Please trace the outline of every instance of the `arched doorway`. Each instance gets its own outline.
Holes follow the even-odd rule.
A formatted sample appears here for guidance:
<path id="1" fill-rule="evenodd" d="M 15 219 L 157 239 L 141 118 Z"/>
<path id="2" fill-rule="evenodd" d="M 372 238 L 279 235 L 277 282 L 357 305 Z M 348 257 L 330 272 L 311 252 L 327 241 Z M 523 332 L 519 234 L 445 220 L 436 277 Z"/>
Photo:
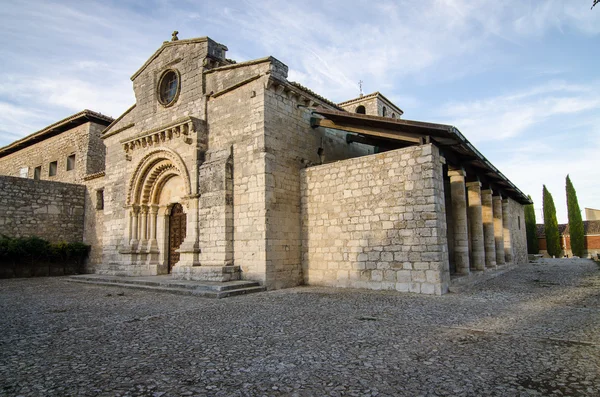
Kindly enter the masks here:
<path id="1" fill-rule="evenodd" d="M 181 203 L 186 202 L 186 208 L 189 204 L 188 199 L 191 193 L 190 179 L 186 166 L 178 154 L 168 148 L 157 148 L 143 157 L 136 167 L 131 178 L 127 198 L 127 202 L 129 209 L 129 225 L 125 232 L 132 253 L 131 262 L 146 267 L 157 274 L 169 274 L 180 260 L 180 255 L 177 251 L 188 234 L 188 238 L 195 238 L 194 230 L 186 226 L 186 220 L 195 218 L 193 212 L 186 216 L 188 210 L 183 208 Z"/>
<path id="2" fill-rule="evenodd" d="M 171 273 L 172 268 L 180 260 L 180 253 L 177 251 L 186 236 L 186 215 L 181 204 L 177 203 L 172 206 L 169 216 L 169 234 L 168 239 L 169 243 L 168 248 L 168 272 Z"/>

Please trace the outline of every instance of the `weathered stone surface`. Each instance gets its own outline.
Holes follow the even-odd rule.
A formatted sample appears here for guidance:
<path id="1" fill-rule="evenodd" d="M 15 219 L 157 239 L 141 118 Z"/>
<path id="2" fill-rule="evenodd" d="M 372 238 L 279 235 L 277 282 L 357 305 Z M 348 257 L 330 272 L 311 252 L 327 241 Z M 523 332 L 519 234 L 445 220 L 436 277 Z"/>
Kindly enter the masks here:
<path id="1" fill-rule="evenodd" d="M 310 168 L 302 172 L 303 247 L 304 251 L 303 268 L 307 284 L 380 289 L 392 289 L 438 295 L 447 291 L 448 273 L 442 174 L 442 166 L 437 148 L 431 144 L 377 154 Z M 431 170 L 433 176 L 428 178 L 420 174 L 418 170 Z M 403 261 L 402 267 L 398 267 L 397 261 Z"/>
<path id="2" fill-rule="evenodd" d="M 504 237 L 503 212 L 502 197 L 498 195 L 493 196 L 493 206 L 494 228 L 494 232 L 496 251 L 496 262 L 498 266 L 505 264 Z"/>
<path id="3" fill-rule="evenodd" d="M 23 237 L 36 236 L 52 242 L 64 241 L 73 242 L 82 241 L 84 230 L 84 216 L 85 186 L 49 181 L 36 181 L 29 179 L 0 175 L 0 235 L 6 235 L 10 237 Z"/>
<path id="4" fill-rule="evenodd" d="M 468 195 L 468 206 L 469 228 L 470 245 L 471 249 L 470 263 L 472 268 L 476 270 L 485 270 L 485 252 L 484 239 L 483 222 L 482 207 L 481 186 L 481 182 L 470 182 L 466 184 Z"/>
<path id="5" fill-rule="evenodd" d="M 458 274 L 467 274 L 470 272 L 469 249 L 469 227 L 467 211 L 467 201 L 465 181 L 466 173 L 462 170 L 449 170 L 448 174 L 450 178 L 451 200 L 453 219 L 454 258 L 455 267 Z"/>
<path id="6" fill-rule="evenodd" d="M 237 64 L 225 57 L 225 46 L 206 37 L 165 42 L 132 77 L 136 103 L 101 133 L 106 118 L 76 126 L 0 158 L 0 173 L 15 174 L 26 160 L 47 167 L 50 161 L 58 161 L 58 176 L 86 186 L 84 241 L 93 245 L 87 270 L 107 275 L 154 275 L 171 273 L 175 278 L 209 280 L 242 279 L 257 280 L 270 290 L 312 283 L 440 294 L 446 291 L 449 278 L 448 256 L 451 251 L 460 274 L 468 274 L 470 262 L 477 269 L 492 265 L 482 255 L 481 205 L 467 208 L 464 175 L 450 175 L 451 183 L 445 188 L 439 149 L 427 136 L 410 140 L 415 146 L 374 156 L 375 146 L 361 143 L 365 138 L 343 129 L 316 127 L 315 119 L 320 117 L 314 108 L 355 112 L 358 105 L 365 106 L 366 117 L 386 116 L 375 121 L 393 130 L 402 111 L 378 92 L 336 105 L 299 84 L 287 80 L 288 66 L 271 56 Z M 507 254 L 522 262 L 524 257 L 524 235 L 519 227 L 520 205 L 507 201 Z M 174 97 L 170 103 L 160 100 L 162 76 L 176 76 Z M 73 171 L 63 171 L 68 153 L 75 153 L 76 166 Z M 33 209 L 44 214 L 60 212 L 58 206 Z M 306 207 L 309 198 L 319 205 L 317 211 Z M 177 212 L 176 223 L 170 220 L 174 208 Z"/>
<path id="7" fill-rule="evenodd" d="M 490 189 L 481 190 L 482 198 L 482 215 L 484 236 L 485 252 L 485 263 L 487 268 L 496 268 L 496 251 L 494 231 L 493 201 L 493 191 Z M 526 262 L 518 262 L 522 264 Z"/>

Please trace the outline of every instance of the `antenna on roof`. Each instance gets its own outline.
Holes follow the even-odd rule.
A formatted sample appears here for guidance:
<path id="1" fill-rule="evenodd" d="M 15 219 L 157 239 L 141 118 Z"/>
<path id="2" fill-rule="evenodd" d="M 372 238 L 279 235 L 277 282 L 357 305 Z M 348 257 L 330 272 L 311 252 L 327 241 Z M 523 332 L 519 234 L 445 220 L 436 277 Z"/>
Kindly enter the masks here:
<path id="1" fill-rule="evenodd" d="M 362 88 L 363 82 L 362 80 L 359 80 L 358 85 L 359 83 L 359 96 L 362 97 L 363 97 L 363 92 Z"/>

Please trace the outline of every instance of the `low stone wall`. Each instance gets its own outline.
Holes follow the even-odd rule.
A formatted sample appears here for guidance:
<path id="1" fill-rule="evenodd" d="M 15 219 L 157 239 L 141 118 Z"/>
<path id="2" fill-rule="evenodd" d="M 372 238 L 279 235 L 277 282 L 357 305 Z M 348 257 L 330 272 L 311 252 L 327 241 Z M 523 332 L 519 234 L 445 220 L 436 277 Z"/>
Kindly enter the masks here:
<path id="1" fill-rule="evenodd" d="M 36 180 L 6 176 L 0 176 L 0 234 L 12 237 L 20 237 L 37 236 L 51 242 L 63 241 L 72 242 L 81 242 L 83 238 L 84 218 L 85 186 L 49 181 Z"/>
<path id="2" fill-rule="evenodd" d="M 432 145 L 423 145 L 341 161 L 302 170 L 303 270 L 305 282 L 312 285 L 385 289 L 430 294 L 441 294 L 448 291 L 449 272 L 442 172 L 442 165 L 438 149 Z"/>

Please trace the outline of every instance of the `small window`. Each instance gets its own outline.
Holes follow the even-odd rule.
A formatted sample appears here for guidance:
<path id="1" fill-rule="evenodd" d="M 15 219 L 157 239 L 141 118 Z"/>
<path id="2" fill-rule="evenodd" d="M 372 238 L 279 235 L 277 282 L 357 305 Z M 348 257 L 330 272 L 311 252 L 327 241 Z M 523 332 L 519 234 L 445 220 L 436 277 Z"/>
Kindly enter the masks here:
<path id="1" fill-rule="evenodd" d="M 66 169 L 68 171 L 73 170 L 75 167 L 75 154 L 74 154 L 67 156 L 67 160 Z"/>
<path id="2" fill-rule="evenodd" d="M 41 178 L 41 166 L 36 166 L 34 170 L 34 179 L 36 180 L 40 180 Z"/>
<path id="3" fill-rule="evenodd" d="M 51 176 L 55 176 L 57 173 L 57 161 L 52 161 L 54 162 L 49 163 L 49 171 L 48 175 Z"/>
<path id="4" fill-rule="evenodd" d="M 104 190 L 102 189 L 96 191 L 96 208 L 97 210 L 101 210 L 104 209 Z"/>
<path id="5" fill-rule="evenodd" d="M 27 167 L 23 167 L 19 169 L 19 174 L 21 178 L 28 178 L 28 172 L 29 168 Z"/>
<path id="6" fill-rule="evenodd" d="M 174 103 L 177 98 L 177 95 L 179 91 L 179 75 L 176 71 L 172 70 L 167 70 L 161 77 L 158 86 L 158 98 L 160 103 L 165 106 L 168 106 Z"/>
<path id="7" fill-rule="evenodd" d="M 366 114 L 366 110 L 365 106 L 361 105 L 356 108 L 355 112 L 359 114 Z"/>
<path id="8" fill-rule="evenodd" d="M 521 219 L 519 215 L 518 218 L 518 229 L 521 230 Z"/>
<path id="9" fill-rule="evenodd" d="M 382 116 L 385 117 L 387 116 L 387 108 L 384 106 L 382 109 Z"/>
<path id="10" fill-rule="evenodd" d="M 395 113 L 392 113 L 391 117 L 394 119 L 396 119 L 396 117 Z"/>

